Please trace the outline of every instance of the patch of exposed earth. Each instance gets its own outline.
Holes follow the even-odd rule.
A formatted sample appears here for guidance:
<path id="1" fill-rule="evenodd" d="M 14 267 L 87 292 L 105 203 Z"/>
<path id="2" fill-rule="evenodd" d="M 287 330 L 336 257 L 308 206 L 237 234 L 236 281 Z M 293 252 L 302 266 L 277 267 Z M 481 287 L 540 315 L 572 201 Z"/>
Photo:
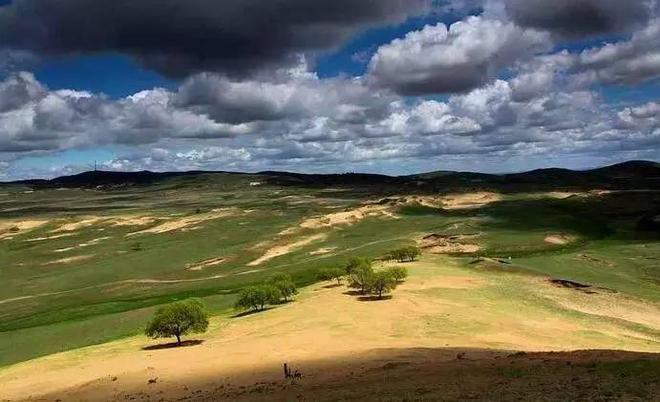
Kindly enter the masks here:
<path id="1" fill-rule="evenodd" d="M 302 239 L 295 242 L 275 246 L 267 250 L 264 255 L 249 263 L 248 266 L 256 266 L 275 258 L 288 254 L 296 250 L 317 242 L 323 241 L 327 238 L 327 234 L 318 234 L 302 238 Z"/>
<path id="2" fill-rule="evenodd" d="M 464 242 L 467 240 L 475 239 L 481 235 L 479 234 L 447 235 L 437 234 L 431 234 L 426 236 L 425 236 L 418 242 L 421 248 L 427 252 L 438 254 L 470 254 L 475 253 L 481 250 L 480 245 Z"/>
<path id="3" fill-rule="evenodd" d="M 15 220 L 11 221 L 0 221 L 0 240 L 5 239 L 10 239 L 17 235 L 27 232 L 40 227 L 50 222 L 46 220 L 23 220 L 19 221 Z"/>
<path id="4" fill-rule="evenodd" d="M 192 230 L 195 226 L 207 221 L 218 219 L 235 215 L 236 211 L 233 209 L 215 209 L 210 212 L 191 215 L 169 220 L 150 228 L 128 234 L 127 236 L 132 236 L 144 234 L 159 234 L 171 232 L 179 230 Z"/>
<path id="5" fill-rule="evenodd" d="M 568 235 L 564 234 L 552 234 L 554 235 L 549 235 L 545 237 L 544 241 L 547 243 L 555 245 L 566 245 L 571 243 L 575 241 L 576 240 L 575 236 Z"/>
<path id="6" fill-rule="evenodd" d="M 222 257 L 215 258 L 209 259 L 192 264 L 188 264 L 186 267 L 186 270 L 191 271 L 201 271 L 206 268 L 216 266 L 222 264 L 226 262 L 226 258 Z"/>

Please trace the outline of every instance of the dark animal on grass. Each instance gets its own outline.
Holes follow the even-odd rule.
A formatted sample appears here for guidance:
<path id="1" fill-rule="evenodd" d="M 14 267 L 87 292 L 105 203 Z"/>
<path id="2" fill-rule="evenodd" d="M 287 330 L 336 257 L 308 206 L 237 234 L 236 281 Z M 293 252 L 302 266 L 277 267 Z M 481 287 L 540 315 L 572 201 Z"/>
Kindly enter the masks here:
<path id="1" fill-rule="evenodd" d="M 284 374 L 285 380 L 292 380 L 292 382 L 302 379 L 303 375 L 301 374 L 303 373 L 298 370 L 296 370 L 292 372 L 290 367 L 289 367 L 287 363 L 283 363 Z"/>

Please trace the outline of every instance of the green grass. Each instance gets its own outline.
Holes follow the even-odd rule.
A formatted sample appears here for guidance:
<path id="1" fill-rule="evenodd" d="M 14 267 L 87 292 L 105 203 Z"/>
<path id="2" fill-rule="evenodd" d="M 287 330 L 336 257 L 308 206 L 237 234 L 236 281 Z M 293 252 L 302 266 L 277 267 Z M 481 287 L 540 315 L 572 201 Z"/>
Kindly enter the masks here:
<path id="1" fill-rule="evenodd" d="M 241 288 L 264 280 L 275 272 L 289 272 L 300 287 L 315 282 L 318 270 L 343 265 L 351 256 L 379 257 L 394 248 L 415 243 L 414 239 L 429 233 L 455 234 L 480 233 L 474 241 L 482 247 L 483 256 L 513 258 L 511 270 L 579 281 L 612 289 L 650 302 L 660 302 L 660 246 L 657 235 L 635 231 L 635 219 L 658 204 L 658 195 L 637 193 L 585 199 L 551 200 L 525 194 L 508 194 L 503 201 L 474 210 L 448 211 L 413 204 L 396 210 L 399 219 L 372 216 L 354 225 L 314 230 L 299 230 L 295 235 L 281 236 L 282 231 L 296 226 L 306 217 L 347 210 L 367 200 L 398 193 L 399 188 L 379 189 L 376 195 L 369 189 L 333 189 L 265 186 L 249 187 L 249 182 L 258 180 L 257 176 L 203 175 L 193 178 L 176 178 L 151 186 L 104 192 L 87 190 L 46 190 L 26 193 L 24 188 L 2 190 L 9 194 L 0 198 L 0 220 L 51 220 L 47 225 L 0 241 L 0 275 L 4 286 L 0 287 L 0 301 L 25 296 L 38 296 L 0 304 L 0 366 L 60 351 L 85 346 L 139 333 L 146 319 L 156 306 L 189 297 L 202 297 L 218 314 L 232 305 L 234 294 Z M 206 221 L 195 230 L 126 237 L 139 228 L 100 223 L 76 231 L 72 236 L 40 241 L 27 240 L 52 235 L 64 218 L 77 219 L 87 216 L 139 215 L 165 218 L 173 214 L 192 215 L 198 209 L 205 212 L 215 208 L 235 208 L 239 213 L 229 217 Z M 247 266 L 273 245 L 294 242 L 301 237 L 319 233 L 328 234 L 323 242 L 311 244 L 255 267 Z M 578 240 L 564 247 L 544 243 L 545 235 L 562 233 L 574 236 Z M 197 271 L 185 270 L 187 265 L 217 257 L 227 258 L 225 263 Z M 475 292 L 475 301 L 496 297 L 516 297 L 514 287 L 504 287 L 508 294 Z M 91 258 L 68 264 L 46 265 L 54 260 L 88 254 Z M 58 253 L 54 252 L 102 237 L 111 238 L 86 247 Z M 479 268 L 468 264 L 469 258 L 448 259 L 471 271 Z M 335 250 L 326 256 L 309 254 L 324 246 Z M 601 266 L 580 256 L 592 256 L 613 265 Z M 182 281 L 169 283 L 151 283 L 144 280 Z M 501 275 L 481 270 L 480 275 Z M 140 251 L 133 249 L 139 241 Z"/>

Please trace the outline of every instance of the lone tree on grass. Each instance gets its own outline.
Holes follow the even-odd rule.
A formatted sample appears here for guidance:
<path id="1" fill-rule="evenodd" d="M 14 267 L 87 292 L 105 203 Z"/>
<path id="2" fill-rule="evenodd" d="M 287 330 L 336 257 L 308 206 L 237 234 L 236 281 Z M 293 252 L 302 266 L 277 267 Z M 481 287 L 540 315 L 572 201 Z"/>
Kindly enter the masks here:
<path id="1" fill-rule="evenodd" d="M 397 286 L 397 282 L 389 271 L 379 271 L 379 272 L 374 273 L 369 286 L 369 290 L 372 294 L 377 295 L 379 299 L 382 299 L 384 294 L 391 292 Z"/>
<path id="2" fill-rule="evenodd" d="M 285 302 L 288 302 L 292 297 L 298 293 L 297 288 L 290 275 L 283 273 L 279 273 L 274 275 L 268 280 L 267 285 L 270 285 L 274 287 L 279 291 L 281 298 L 283 298 Z"/>
<path id="3" fill-rule="evenodd" d="M 237 309 L 241 309 L 257 311 L 263 311 L 268 304 L 278 303 L 280 299 L 281 293 L 275 286 L 268 284 L 265 285 L 253 286 L 242 290 L 239 294 L 235 306 Z"/>
<path id="4" fill-rule="evenodd" d="M 400 283 L 405 281 L 405 280 L 408 276 L 408 271 L 406 268 L 400 267 L 392 267 L 387 271 L 397 283 Z"/>
<path id="5" fill-rule="evenodd" d="M 209 323 L 207 311 L 202 301 L 198 299 L 190 299 L 188 300 L 176 302 L 158 309 L 145 331 L 146 335 L 155 339 L 162 338 L 176 337 L 178 345 L 181 345 L 181 337 L 191 333 L 203 333 L 207 330 Z"/>

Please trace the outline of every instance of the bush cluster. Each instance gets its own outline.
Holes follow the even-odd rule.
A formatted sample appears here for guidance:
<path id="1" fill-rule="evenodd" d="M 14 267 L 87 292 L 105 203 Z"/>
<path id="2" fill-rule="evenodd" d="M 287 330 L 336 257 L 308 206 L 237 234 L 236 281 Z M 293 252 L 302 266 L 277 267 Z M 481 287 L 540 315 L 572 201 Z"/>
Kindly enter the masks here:
<path id="1" fill-rule="evenodd" d="M 413 246 L 408 246 L 410 247 L 405 247 L 391 251 L 386 255 L 385 260 L 394 261 L 401 263 L 409 262 L 413 262 L 417 260 L 421 254 L 421 250 L 417 247 Z"/>
<path id="2" fill-rule="evenodd" d="M 393 267 L 386 270 L 378 271 L 374 271 L 372 261 L 364 258 L 353 258 L 346 264 L 344 272 L 348 279 L 349 286 L 358 290 L 362 295 L 372 294 L 380 298 L 394 290 L 396 286 L 407 278 L 407 269 L 400 267 Z"/>

